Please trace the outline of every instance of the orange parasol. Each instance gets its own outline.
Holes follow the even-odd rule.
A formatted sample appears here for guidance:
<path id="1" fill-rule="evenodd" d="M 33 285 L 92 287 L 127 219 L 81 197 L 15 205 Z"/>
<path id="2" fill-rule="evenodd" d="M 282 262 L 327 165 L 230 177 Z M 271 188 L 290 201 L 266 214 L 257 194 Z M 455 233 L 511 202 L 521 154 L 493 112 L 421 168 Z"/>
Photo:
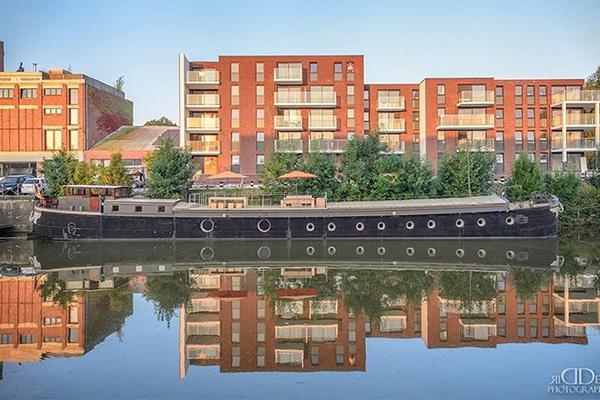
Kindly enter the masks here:
<path id="1" fill-rule="evenodd" d="M 248 177 L 244 175 L 230 171 L 225 171 L 214 175 L 212 175 L 206 178 L 208 180 L 216 180 L 235 179 L 243 179 Z"/>
<path id="2" fill-rule="evenodd" d="M 280 179 L 285 180 L 288 179 L 312 179 L 317 178 L 317 175 L 301 171 L 296 170 L 282 175 L 277 178 Z"/>

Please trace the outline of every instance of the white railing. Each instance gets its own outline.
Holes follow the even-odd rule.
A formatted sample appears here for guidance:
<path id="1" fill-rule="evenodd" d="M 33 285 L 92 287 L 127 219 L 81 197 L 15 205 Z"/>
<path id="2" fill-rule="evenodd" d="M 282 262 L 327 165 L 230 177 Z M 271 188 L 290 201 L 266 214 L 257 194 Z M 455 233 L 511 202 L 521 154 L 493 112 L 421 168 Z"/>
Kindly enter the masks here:
<path id="1" fill-rule="evenodd" d="M 579 101 L 584 102 L 593 102 L 600 101 L 600 90 L 585 90 L 580 89 L 576 90 L 565 90 L 552 94 L 552 104 L 560 103 L 566 101 L 571 101 L 575 102 Z"/>
<path id="2" fill-rule="evenodd" d="M 448 114 L 439 116 L 439 126 L 460 126 L 458 127 L 467 126 L 488 126 L 493 127 L 494 123 L 494 116 L 486 114 Z"/>
<path id="3" fill-rule="evenodd" d="M 277 91 L 275 94 L 275 105 L 292 105 L 296 106 L 309 105 L 336 105 L 336 93 L 332 91 L 317 91 L 301 92 Z"/>
<path id="4" fill-rule="evenodd" d="M 212 130 L 220 130 L 220 119 L 217 117 L 187 117 L 187 129 Z"/>
<path id="5" fill-rule="evenodd" d="M 379 97 L 378 95 L 378 100 L 377 107 L 378 109 L 399 110 L 405 110 L 405 98 L 402 96 L 395 97 L 393 96 L 385 96 Z"/>
<path id="6" fill-rule="evenodd" d="M 467 149 L 471 151 L 487 151 L 485 152 L 495 151 L 495 142 L 493 138 L 473 139 L 463 138 L 459 138 L 457 144 L 459 149 Z"/>
<path id="7" fill-rule="evenodd" d="M 588 125 L 592 126 L 596 124 L 596 118 L 595 114 L 567 114 L 566 121 L 566 125 L 574 125 L 579 126 Z M 554 127 L 563 126 L 563 120 L 562 115 L 555 115 L 552 120 L 552 126 Z"/>
<path id="8" fill-rule="evenodd" d="M 384 150 L 384 153 L 393 154 L 404 154 L 405 152 L 405 143 L 401 141 L 397 140 L 381 140 L 381 142 L 386 148 L 386 150 Z"/>
<path id="9" fill-rule="evenodd" d="M 274 125 L 275 129 L 290 129 L 297 128 L 302 131 L 302 119 L 301 115 L 276 115 L 274 118 Z"/>
<path id="10" fill-rule="evenodd" d="M 311 139 L 309 143 L 309 152 L 334 153 L 343 152 L 347 143 L 347 139 Z"/>
<path id="11" fill-rule="evenodd" d="M 567 141 L 566 146 L 567 149 L 596 149 L 596 143 L 594 138 L 571 138 L 567 137 Z M 562 136 L 554 136 L 552 139 L 552 149 L 554 150 L 563 149 L 563 141 Z"/>
<path id="12" fill-rule="evenodd" d="M 387 119 L 380 119 L 378 122 L 378 130 L 381 132 L 389 132 L 391 131 L 396 132 L 405 131 L 405 120 L 400 118 L 389 118 Z"/>
<path id="13" fill-rule="evenodd" d="M 280 139 L 274 141 L 274 146 L 275 152 L 284 153 L 303 153 L 303 143 L 302 139 Z"/>
<path id="14" fill-rule="evenodd" d="M 188 106 L 193 107 L 220 107 L 220 98 L 219 94 L 188 94 L 186 97 L 186 102 Z"/>
<path id="15" fill-rule="evenodd" d="M 195 141 L 191 140 L 187 142 L 191 152 L 196 153 L 204 153 L 211 154 L 220 153 L 220 141 Z"/>
<path id="16" fill-rule="evenodd" d="M 275 68 L 275 76 L 274 78 L 276 82 L 281 81 L 291 81 L 298 82 L 303 80 L 303 73 L 301 64 L 290 64 L 286 66 L 279 66 Z"/>
<path id="17" fill-rule="evenodd" d="M 309 117 L 309 129 L 329 129 L 333 130 L 337 129 L 337 119 L 335 115 L 315 115 L 311 114 Z"/>
<path id="18" fill-rule="evenodd" d="M 474 91 L 466 90 L 459 92 L 459 98 L 458 103 L 475 103 L 479 104 L 480 103 L 494 103 L 494 92 L 486 90 L 487 91 Z"/>
<path id="19" fill-rule="evenodd" d="M 215 70 L 201 70 L 197 71 L 187 71 L 187 83 L 219 83 L 219 71 Z"/>

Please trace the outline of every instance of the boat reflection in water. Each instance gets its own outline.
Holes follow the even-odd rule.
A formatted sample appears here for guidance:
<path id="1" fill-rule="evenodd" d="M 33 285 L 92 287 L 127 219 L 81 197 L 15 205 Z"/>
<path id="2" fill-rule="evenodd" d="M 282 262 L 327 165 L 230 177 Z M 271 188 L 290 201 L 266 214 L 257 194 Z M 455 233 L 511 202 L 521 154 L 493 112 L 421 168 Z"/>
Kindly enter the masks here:
<path id="1" fill-rule="evenodd" d="M 428 348 L 475 347 L 494 347 L 501 344 L 534 342 L 587 344 L 586 326 L 599 326 L 600 297 L 595 284 L 596 272 L 583 267 L 569 275 L 561 272 L 562 258 L 558 256 L 558 244 L 556 240 L 484 241 L 401 240 L 375 241 L 305 241 L 243 242 L 6 242 L 2 244 L 2 263 L 8 266 L 0 280 L 0 338 L 0 362 L 38 360 L 46 355 L 82 355 L 112 332 L 118 331 L 132 311 L 132 293 L 143 292 L 145 298 L 153 302 L 158 319 L 169 320 L 179 314 L 179 376 L 184 378 L 191 366 L 218 365 L 221 372 L 275 371 L 362 371 L 366 370 L 366 341 L 373 336 L 399 339 L 420 338 Z"/>

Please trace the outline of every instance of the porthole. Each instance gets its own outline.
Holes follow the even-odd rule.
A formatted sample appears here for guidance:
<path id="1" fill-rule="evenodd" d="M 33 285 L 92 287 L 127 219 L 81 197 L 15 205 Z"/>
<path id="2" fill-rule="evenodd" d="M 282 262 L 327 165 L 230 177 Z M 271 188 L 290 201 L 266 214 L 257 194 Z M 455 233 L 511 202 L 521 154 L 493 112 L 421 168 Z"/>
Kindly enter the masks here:
<path id="1" fill-rule="evenodd" d="M 315 252 L 315 251 L 314 247 L 310 246 L 306 248 L 306 254 L 310 256 L 312 256 Z"/>
<path id="2" fill-rule="evenodd" d="M 329 246 L 327 250 L 328 254 L 332 256 L 335 255 L 336 251 L 336 248 L 333 246 Z"/>
<path id="3" fill-rule="evenodd" d="M 456 227 L 460 228 L 464 227 L 464 220 L 462 219 L 457 219 L 455 223 L 456 225 Z"/>
<path id="4" fill-rule="evenodd" d="M 377 228 L 378 230 L 382 231 L 386 228 L 386 224 L 382 221 L 380 221 L 379 223 L 378 221 Z"/>
<path id="5" fill-rule="evenodd" d="M 314 224 L 312 223 L 307 223 L 306 226 L 306 230 L 309 232 L 313 232 L 315 228 Z"/>
<path id="6" fill-rule="evenodd" d="M 428 248 L 427 253 L 430 257 L 434 257 L 436 255 L 436 251 L 435 248 Z"/>
<path id="7" fill-rule="evenodd" d="M 271 249 L 267 246 L 261 246 L 257 251 L 257 256 L 261 259 L 265 260 L 270 258 L 271 256 Z"/>
<path id="8" fill-rule="evenodd" d="M 257 224 L 257 229 L 261 232 L 265 233 L 270 231 L 271 229 L 271 224 L 269 220 L 265 219 L 261 219 Z"/>
<path id="9" fill-rule="evenodd" d="M 384 247 L 378 247 L 377 251 L 378 255 L 382 256 L 385 255 L 386 251 L 386 248 Z"/>
<path id="10" fill-rule="evenodd" d="M 410 230 L 414 229 L 414 227 L 415 225 L 413 221 L 408 221 L 406 224 L 406 229 Z"/>
<path id="11" fill-rule="evenodd" d="M 507 225 L 513 225 L 515 222 L 514 218 L 509 216 L 509 217 L 506 218 L 505 221 Z"/>
<path id="12" fill-rule="evenodd" d="M 357 255 L 362 256 L 364 253 L 365 252 L 364 247 L 360 246 L 358 246 L 355 251 Z"/>
<path id="13" fill-rule="evenodd" d="M 415 252 L 414 248 L 410 247 L 409 246 L 406 250 L 406 254 L 409 256 L 413 256 L 415 253 Z"/>
<path id="14" fill-rule="evenodd" d="M 477 225 L 480 227 L 484 227 L 486 225 L 486 221 L 485 218 L 479 218 L 477 221 Z"/>
<path id="15" fill-rule="evenodd" d="M 460 248 L 456 250 L 456 256 L 460 258 L 464 257 L 465 253 L 466 252 L 462 249 Z"/>
<path id="16" fill-rule="evenodd" d="M 362 222 L 358 222 L 357 224 L 356 222 L 356 230 L 359 231 L 363 231 L 364 229 L 364 224 Z"/>
<path id="17" fill-rule="evenodd" d="M 513 250 L 508 250 L 506 253 L 506 258 L 510 260 L 514 259 L 516 254 L 515 253 Z"/>
<path id="18" fill-rule="evenodd" d="M 478 257 L 481 258 L 485 258 L 487 254 L 485 250 L 481 249 L 479 249 L 477 253 Z"/>
<path id="19" fill-rule="evenodd" d="M 210 247 L 203 247 L 201 250 L 200 254 L 202 259 L 205 260 L 211 260 L 214 256 L 214 250 Z"/>
<path id="20" fill-rule="evenodd" d="M 206 233 L 212 232 L 214 229 L 215 224 L 214 223 L 212 220 L 208 219 L 203 219 L 201 222 L 200 226 L 202 231 Z"/>
<path id="21" fill-rule="evenodd" d="M 335 223 L 331 222 L 329 223 L 328 223 L 327 227 L 328 231 L 332 232 L 336 230 L 336 226 Z"/>
<path id="22" fill-rule="evenodd" d="M 434 229 L 436 226 L 436 224 L 434 220 L 429 220 L 427 224 L 428 228 L 430 229 Z"/>

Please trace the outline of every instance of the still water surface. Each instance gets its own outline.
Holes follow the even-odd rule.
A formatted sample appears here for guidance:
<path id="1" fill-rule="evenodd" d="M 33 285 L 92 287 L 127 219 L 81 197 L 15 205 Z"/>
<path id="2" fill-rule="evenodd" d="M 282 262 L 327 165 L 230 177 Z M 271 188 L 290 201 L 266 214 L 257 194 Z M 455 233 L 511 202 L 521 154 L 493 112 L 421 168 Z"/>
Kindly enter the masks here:
<path id="1" fill-rule="evenodd" d="M 144 242 L 61 243 L 29 241 L 0 242 L 0 398 L 498 398 L 598 398 L 598 394 L 552 394 L 552 378 L 568 368 L 587 368 L 600 374 L 600 296 L 598 290 L 599 247 L 597 240 L 559 240 L 485 241 L 404 241 Z"/>

